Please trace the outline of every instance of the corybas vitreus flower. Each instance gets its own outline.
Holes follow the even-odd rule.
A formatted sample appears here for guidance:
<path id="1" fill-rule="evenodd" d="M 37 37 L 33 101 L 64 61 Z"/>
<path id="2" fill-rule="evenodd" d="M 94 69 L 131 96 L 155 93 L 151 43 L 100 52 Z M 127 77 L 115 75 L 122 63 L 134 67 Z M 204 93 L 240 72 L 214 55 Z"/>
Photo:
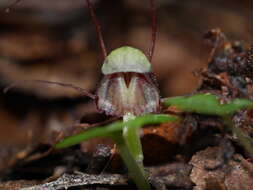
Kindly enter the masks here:
<path id="1" fill-rule="evenodd" d="M 119 116 L 123 116 L 130 113 L 136 116 L 145 114 L 150 113 L 158 112 L 160 108 L 160 98 L 159 93 L 154 77 L 153 73 L 151 71 L 151 65 L 144 53 L 137 49 L 132 47 L 124 46 L 113 51 L 107 56 L 103 64 L 102 68 L 102 72 L 104 76 L 97 90 L 97 106 L 99 110 L 104 112 L 109 115 Z"/>

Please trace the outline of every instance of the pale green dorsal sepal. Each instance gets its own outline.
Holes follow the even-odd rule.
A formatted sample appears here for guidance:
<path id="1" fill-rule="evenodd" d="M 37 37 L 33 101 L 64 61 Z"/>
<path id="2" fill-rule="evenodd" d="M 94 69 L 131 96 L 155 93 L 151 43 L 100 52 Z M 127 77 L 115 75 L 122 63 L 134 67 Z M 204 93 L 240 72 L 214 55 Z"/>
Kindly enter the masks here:
<path id="1" fill-rule="evenodd" d="M 102 69 L 102 73 L 106 75 L 107 74 L 111 74 L 119 72 L 130 72 L 143 73 L 147 73 L 151 71 L 151 65 L 149 61 L 144 53 L 138 49 L 131 47 L 127 46 L 123 46 L 112 51 L 106 58 L 103 64 Z"/>

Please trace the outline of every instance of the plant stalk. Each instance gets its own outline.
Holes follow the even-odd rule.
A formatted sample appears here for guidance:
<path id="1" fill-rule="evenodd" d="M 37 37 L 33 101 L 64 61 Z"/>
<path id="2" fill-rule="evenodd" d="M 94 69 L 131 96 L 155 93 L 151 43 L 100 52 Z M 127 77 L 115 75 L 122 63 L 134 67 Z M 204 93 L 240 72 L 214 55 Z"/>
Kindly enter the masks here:
<path id="1" fill-rule="evenodd" d="M 123 137 L 129 150 L 137 163 L 140 164 L 141 167 L 143 167 L 143 157 L 144 159 L 142 148 L 139 131 L 139 126 L 133 125 L 131 125 L 131 126 L 127 124 L 123 126 Z M 127 123 L 130 119 L 131 120 L 135 119 L 135 116 L 129 113 L 123 117 L 123 122 Z"/>
<path id="2" fill-rule="evenodd" d="M 245 149 L 250 155 L 251 158 L 253 158 L 253 145 L 251 140 L 245 136 L 240 128 L 235 127 L 231 118 L 231 115 L 225 115 L 222 117 L 224 122 L 226 126 L 228 126 L 232 133 L 236 135 L 239 141 L 239 142 Z"/>
<path id="3" fill-rule="evenodd" d="M 132 151 L 130 151 L 128 146 L 125 140 L 122 136 L 122 133 L 117 133 L 117 135 L 115 134 L 113 138 L 115 141 L 117 145 L 117 147 L 120 153 L 121 157 L 126 165 L 128 169 L 129 175 L 132 178 L 136 185 L 138 189 L 139 190 L 151 190 L 151 187 L 147 179 L 144 168 L 142 162 L 141 164 L 137 162 L 132 153 Z"/>

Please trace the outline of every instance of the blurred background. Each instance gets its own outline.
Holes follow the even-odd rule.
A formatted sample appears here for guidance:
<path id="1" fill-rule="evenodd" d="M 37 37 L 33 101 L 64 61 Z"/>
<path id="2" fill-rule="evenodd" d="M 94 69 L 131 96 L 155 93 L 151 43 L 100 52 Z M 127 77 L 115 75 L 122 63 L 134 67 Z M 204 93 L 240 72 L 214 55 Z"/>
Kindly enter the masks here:
<path id="1" fill-rule="evenodd" d="M 37 84 L 21 81 L 37 79 L 54 81 L 74 84 L 94 93 L 102 76 L 100 70 L 103 61 L 94 26 L 92 22 L 84 0 L 23 0 L 7 9 L 15 0 L 0 0 L 0 6 L 0 133 L 0 173 L 5 171 L 19 159 L 23 158 L 36 146 L 40 144 L 52 144 L 57 138 L 57 134 L 61 131 L 73 130 L 73 126 L 81 120 L 84 123 L 95 123 L 106 118 L 101 114 L 97 114 L 95 104 L 88 98 L 73 90 L 52 85 Z M 252 22 L 253 16 L 253 2 L 249 0 L 238 1 L 234 0 L 156 0 L 158 23 L 158 32 L 156 46 L 153 61 L 153 70 L 157 77 L 162 97 L 180 95 L 190 93 L 197 88 L 199 79 L 193 75 L 193 71 L 206 67 L 210 48 L 204 45 L 202 38 L 203 33 L 213 28 L 220 28 L 229 39 L 243 41 L 251 44 L 253 40 L 253 26 Z M 151 34 L 151 19 L 148 0 L 94 0 L 93 3 L 102 26 L 102 31 L 108 52 L 123 45 L 128 45 L 136 47 L 146 52 L 150 44 Z M 1 91 L 12 82 L 21 82 L 5 94 Z"/>

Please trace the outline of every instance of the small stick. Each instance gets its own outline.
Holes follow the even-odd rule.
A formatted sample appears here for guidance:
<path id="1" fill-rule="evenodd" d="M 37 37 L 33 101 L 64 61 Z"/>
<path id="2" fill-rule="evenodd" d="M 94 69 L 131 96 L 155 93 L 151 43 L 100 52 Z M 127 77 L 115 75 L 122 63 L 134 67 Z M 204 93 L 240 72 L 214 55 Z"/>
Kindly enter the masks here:
<path id="1" fill-rule="evenodd" d="M 128 180 L 129 179 L 125 176 L 119 174 L 115 174 L 109 175 L 111 174 L 95 175 L 82 173 L 78 172 L 78 173 L 70 175 L 71 174 L 63 174 L 63 176 L 54 181 L 47 183 L 44 184 L 21 188 L 21 190 L 46 190 L 44 189 L 50 190 L 54 190 L 67 189 L 71 187 L 75 187 L 79 186 L 90 185 L 98 184 L 105 185 L 126 185 Z"/>
<path id="2" fill-rule="evenodd" d="M 150 63 L 152 60 L 152 58 L 154 53 L 156 40 L 157 32 L 157 18 L 155 5 L 154 0 L 150 0 L 150 12 L 152 19 L 152 28 L 151 39 L 151 43 L 150 47 L 148 51 L 148 56 Z"/>
<path id="3" fill-rule="evenodd" d="M 5 88 L 4 88 L 3 92 L 6 93 L 12 88 L 16 86 L 21 83 L 29 82 L 44 83 L 49 84 L 53 84 L 65 87 L 68 87 L 76 90 L 80 92 L 84 95 L 94 100 L 95 98 L 96 100 L 96 95 L 94 95 L 88 92 L 84 89 L 73 85 L 72 84 L 57 82 L 42 80 L 34 80 L 28 81 L 30 80 L 26 80 L 19 82 L 10 84 L 10 85 Z"/>
<path id="4" fill-rule="evenodd" d="M 90 0 L 86 0 L 87 5 L 90 12 L 90 14 L 92 18 L 94 25 L 95 23 L 96 30 L 98 37 L 100 45 L 104 59 L 107 57 L 107 53 L 105 45 L 103 38 L 103 36 L 101 30 L 101 26 L 98 19 L 97 18 L 93 7 L 91 3 L 90 4 Z"/>

